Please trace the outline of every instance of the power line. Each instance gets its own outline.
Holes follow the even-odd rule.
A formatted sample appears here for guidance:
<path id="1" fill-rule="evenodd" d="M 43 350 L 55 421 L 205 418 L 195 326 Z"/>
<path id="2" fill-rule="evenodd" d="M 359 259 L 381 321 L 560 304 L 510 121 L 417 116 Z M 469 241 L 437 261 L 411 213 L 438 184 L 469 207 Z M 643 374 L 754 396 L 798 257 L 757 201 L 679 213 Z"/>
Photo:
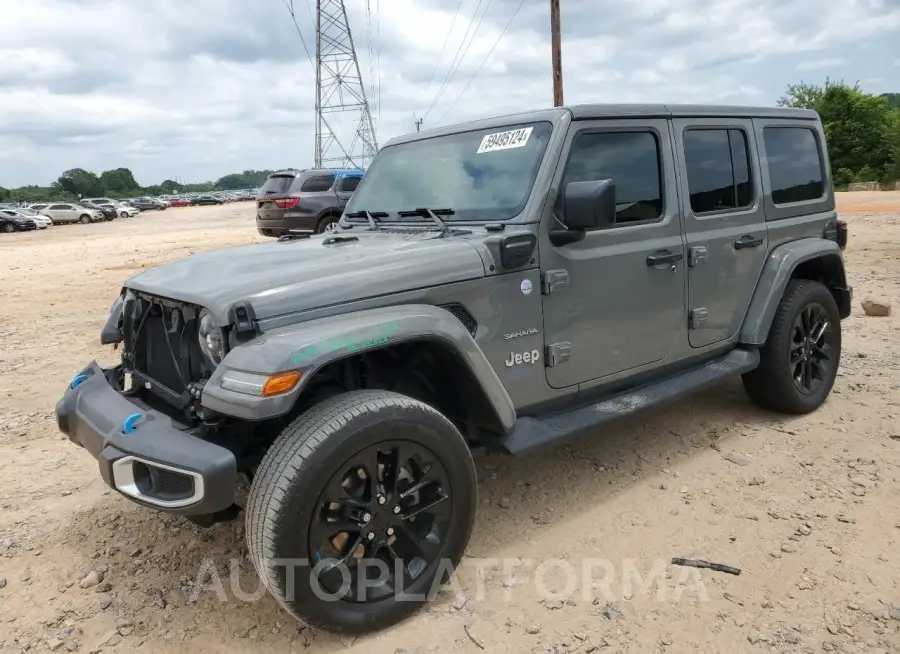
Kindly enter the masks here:
<path id="1" fill-rule="evenodd" d="M 376 26 L 375 30 L 376 34 L 376 41 L 379 45 L 379 46 L 376 50 L 376 81 L 377 85 L 376 92 L 376 102 L 377 114 L 379 122 L 381 118 L 381 78 L 380 57 L 380 23 L 379 0 L 375 0 L 375 4 Z"/>
<path id="2" fill-rule="evenodd" d="M 457 61 L 461 61 L 460 54 L 466 45 L 465 52 L 467 53 L 471 42 L 466 46 L 467 39 L 475 22 L 479 10 L 484 0 L 479 0 L 476 6 L 471 19 L 461 42 L 453 59 L 442 83 L 431 105 L 422 118 L 426 119 L 436 105 L 447 86 L 454 72 Z M 488 0 L 489 5 L 491 0 Z"/>
<path id="3" fill-rule="evenodd" d="M 307 56 L 310 65 L 313 66 L 313 59 L 309 48 L 303 36 L 302 31 L 297 21 L 292 0 L 282 0 L 282 3 L 290 14 L 293 23 Z M 310 13 L 310 18 L 312 19 L 311 11 L 308 0 L 307 1 L 307 8 Z"/>
<path id="4" fill-rule="evenodd" d="M 509 28 L 524 4 L 525 0 L 521 0 L 519 4 L 511 16 L 509 20 L 479 66 L 460 93 L 437 122 L 439 125 L 455 106 L 469 88 L 474 80 L 478 75 L 498 45 Z"/>
<path id="5" fill-rule="evenodd" d="M 441 61 L 456 21 L 460 13 L 464 0 L 459 0 L 457 7 L 449 28 L 431 75 L 425 94 L 427 96 L 429 93 L 437 71 Z"/>

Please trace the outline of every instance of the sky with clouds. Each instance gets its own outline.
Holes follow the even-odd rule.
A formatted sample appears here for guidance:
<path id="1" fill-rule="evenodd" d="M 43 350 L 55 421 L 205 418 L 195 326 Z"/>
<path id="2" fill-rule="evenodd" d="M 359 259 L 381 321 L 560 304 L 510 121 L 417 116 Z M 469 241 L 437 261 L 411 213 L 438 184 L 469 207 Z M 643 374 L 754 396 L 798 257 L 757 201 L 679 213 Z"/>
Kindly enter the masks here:
<path id="1" fill-rule="evenodd" d="M 0 187 L 50 183 L 66 168 L 81 167 L 98 172 L 122 166 L 130 168 L 145 186 L 169 178 L 200 182 L 240 170 L 311 166 L 313 151 L 315 74 L 283 0 L 6 0 L 0 25 Z M 802 80 L 819 83 L 827 77 L 859 82 L 867 92 L 900 92 L 900 0 L 631 0 L 615 3 L 592 0 L 561 0 L 565 102 L 699 102 L 773 105 L 788 84 Z M 549 2 L 537 0 L 345 0 L 380 141 L 415 130 L 414 118 L 424 118 L 424 128 L 552 104 L 549 46 Z M 292 0 L 299 27 L 311 49 L 314 43 L 311 0 Z M 350 124 L 337 122 L 334 129 L 346 140 Z"/>

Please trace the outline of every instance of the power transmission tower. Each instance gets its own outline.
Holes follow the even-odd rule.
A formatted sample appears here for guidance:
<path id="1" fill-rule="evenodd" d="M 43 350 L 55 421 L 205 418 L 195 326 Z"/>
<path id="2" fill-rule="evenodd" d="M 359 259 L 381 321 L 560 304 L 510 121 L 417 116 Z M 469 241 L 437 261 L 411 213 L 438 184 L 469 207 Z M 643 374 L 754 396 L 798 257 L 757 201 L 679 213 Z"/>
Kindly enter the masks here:
<path id="1" fill-rule="evenodd" d="M 561 48 L 560 7 L 559 0 L 550 0 L 551 28 L 552 67 L 553 75 L 553 90 L 554 106 L 561 106 L 564 104 L 563 95 L 563 82 L 561 58 Z"/>
<path id="2" fill-rule="evenodd" d="M 314 161 L 317 168 L 329 166 L 356 168 L 366 168 L 378 150 L 376 134 L 366 93 L 343 0 L 316 0 L 316 128 Z M 338 121 L 353 124 L 354 131 L 348 145 L 341 141 L 335 131 Z M 335 114 L 342 114 L 343 121 Z"/>

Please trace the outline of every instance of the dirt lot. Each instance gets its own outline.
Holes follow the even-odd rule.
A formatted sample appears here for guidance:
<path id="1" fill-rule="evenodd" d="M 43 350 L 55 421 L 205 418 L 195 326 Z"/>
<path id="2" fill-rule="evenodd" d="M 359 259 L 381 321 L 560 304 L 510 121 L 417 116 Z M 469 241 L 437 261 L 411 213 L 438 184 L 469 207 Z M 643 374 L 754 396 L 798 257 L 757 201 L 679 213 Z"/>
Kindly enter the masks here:
<path id="1" fill-rule="evenodd" d="M 134 506 L 104 486 L 91 457 L 59 436 L 53 418 L 53 405 L 74 373 L 91 358 L 111 363 L 115 353 L 98 345 L 99 329 L 123 279 L 141 269 L 203 249 L 256 241 L 251 204 L 171 210 L 98 225 L 53 227 L 50 231 L 0 237 L 0 646 L 0 652 L 47 651 L 257 652 L 368 650 L 378 652 L 642 652 L 900 652 L 900 598 L 900 198 L 900 193 L 853 193 L 840 197 L 841 210 L 852 226 L 847 261 L 857 299 L 852 317 L 844 323 L 844 359 L 834 393 L 824 407 L 808 417 L 787 420 L 756 410 L 744 397 L 739 382 L 622 423 L 596 438 L 527 459 L 478 456 L 482 507 L 458 586 L 469 599 L 447 593 L 412 620 L 386 632 L 350 641 L 311 632 L 290 620 L 269 597 L 253 598 L 259 584 L 246 556 L 241 522 L 205 529 Z M 681 568 L 669 565 L 672 556 L 705 559 L 741 567 L 740 576 Z M 863 317 L 858 301 L 869 295 L 893 302 L 895 315 L 884 319 Z M 539 601 L 540 589 L 559 591 L 557 600 Z M 550 562 L 529 574 L 528 563 Z"/>

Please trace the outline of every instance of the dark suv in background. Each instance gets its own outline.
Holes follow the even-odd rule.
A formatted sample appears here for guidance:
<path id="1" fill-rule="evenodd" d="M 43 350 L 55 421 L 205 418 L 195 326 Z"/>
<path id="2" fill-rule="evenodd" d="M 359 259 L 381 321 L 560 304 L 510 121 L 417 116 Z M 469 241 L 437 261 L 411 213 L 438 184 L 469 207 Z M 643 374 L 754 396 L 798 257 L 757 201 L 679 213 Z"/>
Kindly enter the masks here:
<path id="1" fill-rule="evenodd" d="M 270 175 L 257 196 L 257 229 L 261 235 L 277 237 L 290 233 L 323 233 L 329 225 L 339 220 L 346 205 L 364 175 L 364 170 L 340 169 L 308 169 L 276 172 Z"/>

